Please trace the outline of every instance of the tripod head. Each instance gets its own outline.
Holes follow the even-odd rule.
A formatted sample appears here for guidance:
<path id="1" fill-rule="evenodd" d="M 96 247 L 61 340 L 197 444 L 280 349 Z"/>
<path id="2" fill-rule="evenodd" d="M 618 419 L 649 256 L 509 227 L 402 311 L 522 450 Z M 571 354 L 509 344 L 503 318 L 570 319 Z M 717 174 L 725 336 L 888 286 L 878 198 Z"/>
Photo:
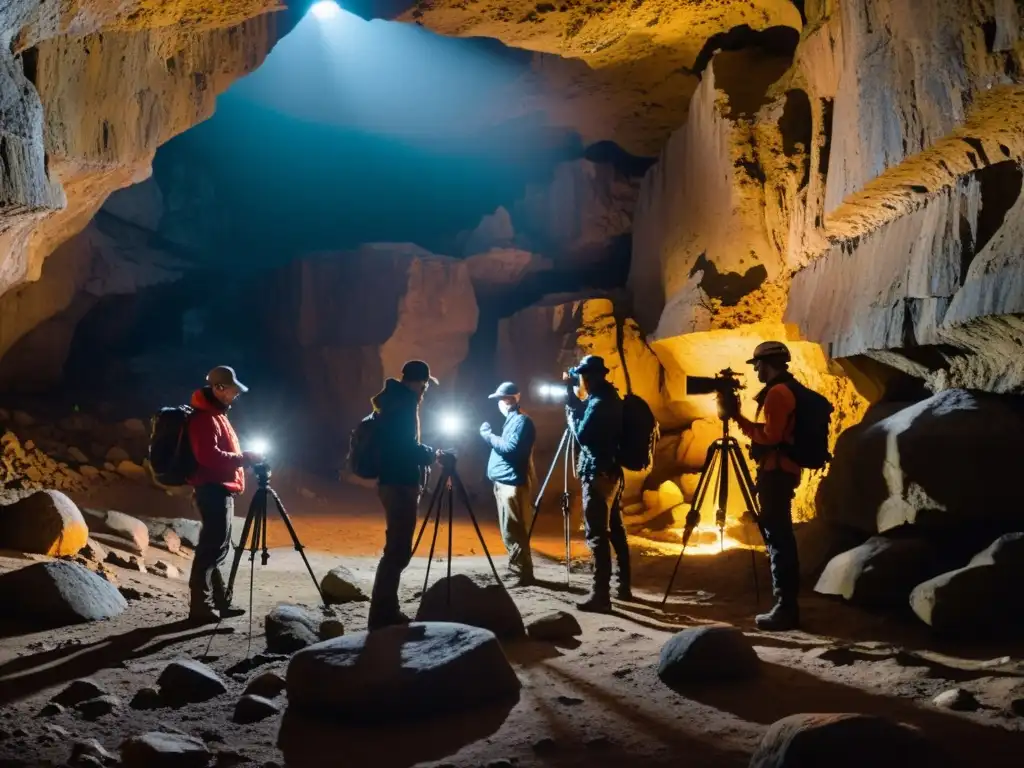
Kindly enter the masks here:
<path id="1" fill-rule="evenodd" d="M 457 457 L 454 451 L 449 451 L 443 450 L 438 457 L 438 461 L 442 468 L 449 471 L 454 471 L 457 459 Z"/>
<path id="2" fill-rule="evenodd" d="M 257 481 L 260 488 L 267 488 L 269 485 L 269 479 L 271 475 L 271 469 L 268 462 L 265 462 L 253 465 L 252 469 L 257 478 Z"/>

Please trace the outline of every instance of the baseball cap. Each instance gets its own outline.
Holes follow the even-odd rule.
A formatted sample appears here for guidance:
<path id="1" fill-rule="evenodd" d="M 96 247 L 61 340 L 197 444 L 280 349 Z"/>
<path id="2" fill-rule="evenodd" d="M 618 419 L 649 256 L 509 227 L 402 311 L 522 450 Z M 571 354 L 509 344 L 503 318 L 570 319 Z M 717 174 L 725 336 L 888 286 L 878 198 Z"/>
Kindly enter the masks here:
<path id="1" fill-rule="evenodd" d="M 607 374 L 609 371 L 604 362 L 602 357 L 595 355 L 585 355 L 578 365 L 570 369 L 570 373 L 574 375 L 579 375 L 589 373 Z"/>
<path id="2" fill-rule="evenodd" d="M 509 397 L 518 397 L 520 394 L 520 389 L 512 382 L 508 381 L 500 384 L 494 392 L 487 397 L 490 399 L 499 399 Z"/>
<path id="3" fill-rule="evenodd" d="M 759 344 L 755 349 L 752 358 L 746 362 L 752 364 L 758 360 L 775 357 L 782 358 L 788 362 L 791 358 L 790 352 L 784 343 L 776 341 L 769 341 Z"/>
<path id="4" fill-rule="evenodd" d="M 413 360 L 405 363 L 402 369 L 402 379 L 406 381 L 421 382 L 428 381 L 434 385 L 438 385 L 439 381 L 431 375 L 429 367 L 426 362 L 419 360 Z"/>
<path id="5" fill-rule="evenodd" d="M 217 366 L 210 371 L 206 377 L 207 383 L 213 386 L 235 386 L 243 393 L 247 392 L 249 388 L 240 382 L 237 377 L 235 370 L 229 366 Z"/>

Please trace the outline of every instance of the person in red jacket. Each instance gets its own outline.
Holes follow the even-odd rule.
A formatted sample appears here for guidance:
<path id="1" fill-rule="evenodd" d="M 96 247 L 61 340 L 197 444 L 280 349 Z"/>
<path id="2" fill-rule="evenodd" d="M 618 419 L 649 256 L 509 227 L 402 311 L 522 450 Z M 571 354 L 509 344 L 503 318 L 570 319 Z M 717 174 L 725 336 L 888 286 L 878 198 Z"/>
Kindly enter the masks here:
<path id="1" fill-rule="evenodd" d="M 206 386 L 194 392 L 191 402 L 194 412 L 188 423 L 189 441 L 198 466 L 188 481 L 193 488 L 193 501 L 202 521 L 201 533 L 196 548 L 190 578 L 190 620 L 206 623 L 243 614 L 244 610 L 230 605 L 221 567 L 230 552 L 234 497 L 245 492 L 244 468 L 261 462 L 263 458 L 256 454 L 242 452 L 238 438 L 226 414 L 237 397 L 248 390 L 237 378 L 234 370 L 227 366 L 218 366 L 208 373 Z"/>

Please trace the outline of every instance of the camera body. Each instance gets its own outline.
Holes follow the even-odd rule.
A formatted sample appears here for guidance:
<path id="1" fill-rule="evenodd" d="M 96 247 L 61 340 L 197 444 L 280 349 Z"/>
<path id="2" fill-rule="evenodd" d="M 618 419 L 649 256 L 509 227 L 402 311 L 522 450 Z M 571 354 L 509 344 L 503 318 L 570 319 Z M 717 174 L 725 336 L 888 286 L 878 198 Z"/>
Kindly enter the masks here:
<path id="1" fill-rule="evenodd" d="M 725 395 L 734 394 L 745 387 L 740 381 L 739 375 L 730 368 L 726 368 L 713 377 L 687 376 L 686 381 L 686 395 L 695 396 L 713 394 L 721 394 Z"/>
<path id="2" fill-rule="evenodd" d="M 268 485 L 271 474 L 271 469 L 268 462 L 265 461 L 261 463 L 252 465 L 252 469 L 257 479 L 259 486 L 264 487 Z"/>
<path id="3" fill-rule="evenodd" d="M 566 374 L 568 383 L 573 387 L 578 387 L 581 382 L 581 377 L 574 369 L 570 369 Z"/>

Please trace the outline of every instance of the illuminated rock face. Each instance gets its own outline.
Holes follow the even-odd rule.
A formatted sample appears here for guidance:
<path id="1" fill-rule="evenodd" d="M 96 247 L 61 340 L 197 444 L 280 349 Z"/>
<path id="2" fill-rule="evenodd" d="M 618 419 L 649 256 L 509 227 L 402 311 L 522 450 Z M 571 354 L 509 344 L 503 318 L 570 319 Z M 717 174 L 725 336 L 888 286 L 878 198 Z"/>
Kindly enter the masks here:
<path id="1" fill-rule="evenodd" d="M 274 17 L 265 13 L 279 4 L 271 0 L 230 0 L 213 4 L 196 0 L 178 0 L 174 2 L 90 0 L 59 4 L 42 0 L 15 0 L 0 5 L 0 108 L 5 116 L 0 135 L 4 159 L 0 166 L 0 295 L 27 280 L 38 280 L 44 260 L 57 246 L 85 227 L 110 192 L 148 177 L 153 153 L 160 144 L 212 114 L 216 96 L 235 79 L 260 65 L 276 38 Z"/>

